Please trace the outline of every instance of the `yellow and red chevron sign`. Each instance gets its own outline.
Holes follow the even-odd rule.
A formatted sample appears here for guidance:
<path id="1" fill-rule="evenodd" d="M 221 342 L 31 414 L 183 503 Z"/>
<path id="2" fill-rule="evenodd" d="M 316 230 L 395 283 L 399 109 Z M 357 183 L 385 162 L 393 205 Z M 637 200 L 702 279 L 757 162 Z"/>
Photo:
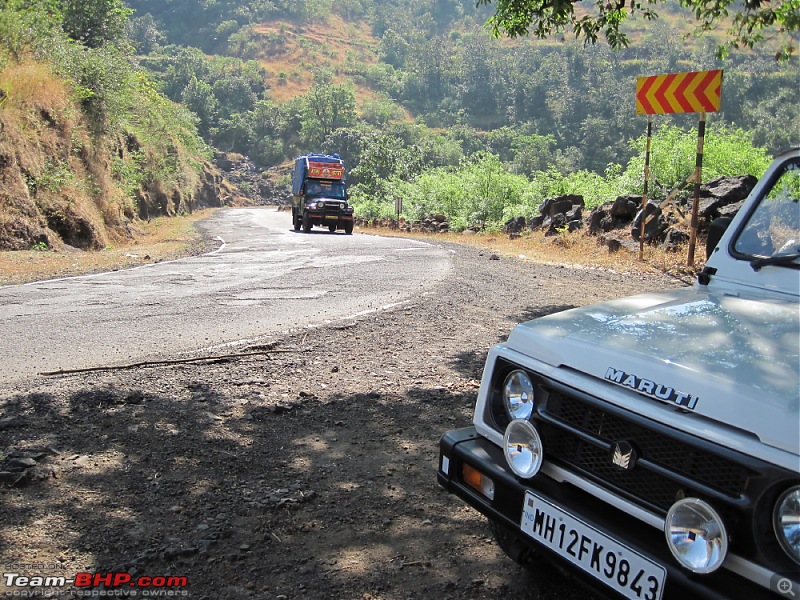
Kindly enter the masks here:
<path id="1" fill-rule="evenodd" d="M 636 114 L 654 114 L 716 112 L 720 107 L 723 70 L 706 71 L 670 74 L 637 78 Z"/>

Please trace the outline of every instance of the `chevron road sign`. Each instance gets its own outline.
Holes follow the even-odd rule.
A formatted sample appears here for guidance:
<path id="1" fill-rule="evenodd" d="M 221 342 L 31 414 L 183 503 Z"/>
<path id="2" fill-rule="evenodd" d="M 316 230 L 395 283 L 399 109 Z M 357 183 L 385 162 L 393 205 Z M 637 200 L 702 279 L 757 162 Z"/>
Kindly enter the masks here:
<path id="1" fill-rule="evenodd" d="M 706 71 L 670 74 L 637 78 L 636 97 L 636 114 L 700 113 L 714 112 L 720 109 L 723 70 Z"/>

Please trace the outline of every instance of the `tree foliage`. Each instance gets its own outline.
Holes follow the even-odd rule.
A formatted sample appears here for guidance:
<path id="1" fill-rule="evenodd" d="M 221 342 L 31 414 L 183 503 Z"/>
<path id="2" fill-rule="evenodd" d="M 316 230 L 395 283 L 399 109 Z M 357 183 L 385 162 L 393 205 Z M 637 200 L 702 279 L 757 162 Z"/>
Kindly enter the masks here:
<path id="1" fill-rule="evenodd" d="M 393 217 L 395 197 L 403 199 L 403 217 L 413 220 L 420 220 L 431 214 L 444 214 L 454 230 L 477 226 L 498 230 L 507 220 L 520 216 L 528 218 L 540 215 L 539 208 L 545 199 L 574 193 L 583 197 L 587 208 L 592 208 L 626 194 L 641 194 L 643 190 L 645 135 L 631 142 L 634 153 L 626 165 L 609 164 L 603 173 L 580 169 L 564 173 L 549 166 L 525 176 L 514 174 L 498 154 L 484 151 L 475 153 L 450 166 L 427 166 L 416 176 L 392 172 L 391 164 L 397 164 L 396 156 L 402 156 L 403 149 L 392 145 L 393 159 L 378 169 L 371 160 L 359 163 L 358 174 L 361 181 L 372 181 L 368 186 L 357 185 L 354 191 L 353 203 L 359 215 L 369 219 Z M 712 125 L 709 129 L 704 156 L 704 180 L 709 181 L 718 177 L 747 174 L 761 177 L 771 159 L 763 148 L 753 147 L 746 133 L 741 130 Z M 650 168 L 654 184 L 651 196 L 655 199 L 663 199 L 695 170 L 696 132 L 669 125 L 657 129 L 653 137 Z M 386 153 L 382 140 L 376 139 L 381 145 L 379 152 Z M 546 145 L 548 140 L 537 140 Z"/>
<path id="2" fill-rule="evenodd" d="M 245 154 L 262 168 L 279 164 L 299 153 L 313 151 L 339 152 L 348 164 L 354 200 L 369 215 L 393 210 L 393 197 L 419 198 L 408 207 L 431 203 L 415 186 L 425 180 L 426 192 L 450 194 L 434 186 L 434 179 L 470 181 L 458 223 L 492 222 L 517 208 L 535 212 L 535 199 L 571 191 L 584 194 L 590 203 L 641 185 L 640 148 L 629 142 L 641 137 L 644 124 L 634 113 L 634 84 L 639 75 L 717 68 L 725 68 L 722 110 L 712 116 L 708 148 L 719 131 L 738 131 L 741 146 L 766 146 L 772 152 L 797 141 L 796 128 L 786 125 L 800 120 L 800 108 L 794 99 L 800 69 L 795 58 L 779 64 L 762 52 L 731 52 L 724 61 L 715 56 L 716 38 L 687 45 L 675 22 L 689 16 L 715 24 L 730 10 L 729 19 L 761 9 L 759 22 L 796 33 L 797 0 L 778 4 L 761 0 L 733 6 L 725 0 L 645 0 L 632 4 L 526 0 L 375 0 L 317 1 L 261 0 L 131 0 L 126 4 L 137 11 L 125 27 L 138 54 L 135 63 L 146 67 L 155 88 L 182 108 L 172 119 L 191 119 L 207 143 L 221 150 Z M 94 16 L 115 14 L 116 0 L 0 0 L 0 6 L 13 6 L 22 18 L 10 19 L 0 10 L 0 22 L 10 52 L 33 46 L 46 53 L 73 82 L 85 109 L 107 126 L 125 121 L 139 76 L 123 40 L 106 39 L 96 48 L 89 47 L 83 32 L 71 41 L 62 33 L 48 34 L 48 27 L 63 30 L 63 7 L 72 2 Z M 267 48 L 290 46 L 290 28 L 311 22 L 322 24 L 335 5 L 336 11 L 367 20 L 378 40 L 376 63 L 359 48 L 325 71 L 315 59 L 330 56 L 330 49 L 316 48 L 311 37 L 302 37 L 308 54 L 293 72 L 271 75 L 259 62 Z M 653 20 L 628 49 L 624 20 L 655 9 L 675 19 Z M 313 86 L 290 100 L 277 101 L 277 88 L 302 81 L 314 64 Z M 691 136 L 697 117 L 677 114 L 660 124 L 666 137 L 670 126 Z M 492 191 L 506 179 L 529 182 L 522 194 L 511 192 L 512 201 Z M 497 33 L 528 32 L 530 37 L 511 42 L 489 38 L 481 26 L 488 20 Z M 263 21 L 290 18 L 297 20 L 264 33 Z M 537 41 L 571 29 L 580 40 Z M 672 171 L 665 165 L 655 165 L 670 182 L 685 165 Z M 683 149 L 684 139 L 676 133 L 671 143 Z M 604 37 L 612 44 L 583 44 Z M 506 21 L 518 29 L 505 31 L 499 27 Z M 765 32 L 753 25 L 753 36 Z"/>
<path id="3" fill-rule="evenodd" d="M 78 41 L 90 48 L 98 48 L 108 43 L 117 42 L 124 38 L 127 22 L 133 11 L 125 6 L 122 0 L 59 0 L 62 17 L 62 26 L 64 30 L 71 39 Z"/>
<path id="4" fill-rule="evenodd" d="M 180 195 L 193 193 L 204 161 L 210 158 L 209 148 L 198 134 L 192 115 L 186 108 L 171 101 L 158 92 L 150 75 L 134 64 L 130 51 L 131 47 L 124 38 L 129 10 L 116 0 L 67 1 L 63 0 L 0 0 L 0 65 L 18 61 L 34 61 L 44 65 L 67 85 L 82 114 L 81 127 L 87 126 L 99 154 L 106 147 L 119 146 L 109 158 L 112 173 L 120 190 L 132 195 L 141 185 L 156 185 L 162 190 L 175 190 Z M 40 106 L 42 114 L 49 114 L 46 106 Z M 17 94 L 24 94 L 24 90 L 12 90 Z"/>
<path id="5" fill-rule="evenodd" d="M 302 126 L 301 133 L 304 142 L 311 148 L 320 145 L 325 138 L 338 128 L 345 127 L 352 125 L 356 116 L 354 91 L 350 86 L 333 84 L 328 76 L 322 76 L 318 75 L 315 79 L 315 84 L 305 97 L 303 107 L 301 122 Z"/>
<path id="6" fill-rule="evenodd" d="M 612 48 L 628 47 L 629 39 L 621 26 L 629 17 L 640 16 L 646 20 L 658 18 L 654 6 L 666 0 L 594 0 L 588 12 L 579 11 L 574 0 L 478 0 L 478 5 L 496 5 L 496 12 L 487 22 L 494 35 L 516 37 L 531 35 L 541 39 L 571 30 L 575 37 L 587 44 L 594 44 L 602 34 Z M 800 30 L 800 0 L 749 0 L 741 4 L 735 0 L 680 0 L 681 5 L 692 10 L 698 29 L 702 31 L 712 30 L 733 13 L 732 25 L 728 31 L 729 44 L 735 48 L 742 47 L 753 48 L 764 40 L 765 30 L 775 28 L 789 38 L 782 47 L 780 57 L 785 58 L 795 50 L 791 40 Z M 722 55 L 727 54 L 727 44 L 719 48 Z"/>

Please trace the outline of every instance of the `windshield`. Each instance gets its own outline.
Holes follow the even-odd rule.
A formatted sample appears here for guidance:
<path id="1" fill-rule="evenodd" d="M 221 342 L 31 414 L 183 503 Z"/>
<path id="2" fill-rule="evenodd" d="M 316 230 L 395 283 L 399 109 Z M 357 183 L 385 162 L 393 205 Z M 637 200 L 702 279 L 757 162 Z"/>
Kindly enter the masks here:
<path id="1" fill-rule="evenodd" d="M 797 264 L 797 256 L 800 251 L 800 160 L 794 160 L 783 167 L 771 187 L 740 230 L 734 241 L 733 250 L 737 258 L 754 261 L 758 264 Z"/>
<path id="2" fill-rule="evenodd" d="M 340 182 L 318 181 L 307 181 L 305 187 L 305 192 L 307 196 L 314 197 L 323 197 L 346 200 L 346 194 L 344 184 Z"/>

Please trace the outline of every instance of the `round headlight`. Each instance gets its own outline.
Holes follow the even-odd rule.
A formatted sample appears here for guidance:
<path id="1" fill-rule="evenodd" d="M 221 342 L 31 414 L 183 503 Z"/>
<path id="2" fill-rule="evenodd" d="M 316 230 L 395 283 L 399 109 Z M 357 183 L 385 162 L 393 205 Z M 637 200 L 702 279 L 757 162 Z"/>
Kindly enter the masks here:
<path id="1" fill-rule="evenodd" d="M 341 211 L 342 210 L 345 210 L 346 206 L 346 204 L 342 202 L 339 207 Z"/>
<path id="2" fill-rule="evenodd" d="M 773 521 L 776 535 L 783 549 L 795 562 L 800 563 L 800 486 L 796 486 L 786 491 L 779 499 L 775 508 Z"/>
<path id="3" fill-rule="evenodd" d="M 534 391 L 532 382 L 529 376 L 523 370 L 514 370 L 505 379 L 503 390 L 503 398 L 506 411 L 510 419 L 527 419 L 532 415 L 534 404 Z"/>
<path id="4" fill-rule="evenodd" d="M 511 422 L 506 429 L 504 437 L 504 452 L 507 462 L 514 473 L 520 477 L 530 478 L 537 474 L 542 464 L 543 458 L 543 449 L 540 435 L 528 420 L 518 419 Z"/>
<path id="5" fill-rule="evenodd" d="M 728 545 L 727 533 L 722 519 L 708 503 L 696 498 L 685 498 L 673 504 L 666 517 L 665 530 L 668 546 L 674 557 L 685 567 L 695 573 L 709 573 L 715 571 L 722 563 L 727 555 Z"/>

